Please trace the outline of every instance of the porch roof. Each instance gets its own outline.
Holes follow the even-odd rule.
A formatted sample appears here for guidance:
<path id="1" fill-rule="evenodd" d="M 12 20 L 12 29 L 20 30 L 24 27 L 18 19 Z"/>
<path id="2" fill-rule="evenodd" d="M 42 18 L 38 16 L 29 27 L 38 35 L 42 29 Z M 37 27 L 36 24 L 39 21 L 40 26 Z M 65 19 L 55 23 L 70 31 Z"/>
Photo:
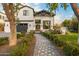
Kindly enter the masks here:
<path id="1" fill-rule="evenodd" d="M 42 11 L 36 12 L 35 12 L 34 16 L 46 16 L 51 17 L 56 15 L 53 13 L 48 12 L 50 11 L 43 10 Z"/>

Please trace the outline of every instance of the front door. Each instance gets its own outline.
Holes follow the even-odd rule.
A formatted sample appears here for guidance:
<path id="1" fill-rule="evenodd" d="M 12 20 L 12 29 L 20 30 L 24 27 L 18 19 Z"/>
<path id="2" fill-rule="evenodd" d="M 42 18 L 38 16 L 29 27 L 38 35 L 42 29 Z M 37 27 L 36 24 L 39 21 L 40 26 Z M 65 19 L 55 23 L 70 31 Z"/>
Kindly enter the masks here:
<path id="1" fill-rule="evenodd" d="M 40 29 L 40 25 L 36 25 L 36 31 L 39 31 Z"/>

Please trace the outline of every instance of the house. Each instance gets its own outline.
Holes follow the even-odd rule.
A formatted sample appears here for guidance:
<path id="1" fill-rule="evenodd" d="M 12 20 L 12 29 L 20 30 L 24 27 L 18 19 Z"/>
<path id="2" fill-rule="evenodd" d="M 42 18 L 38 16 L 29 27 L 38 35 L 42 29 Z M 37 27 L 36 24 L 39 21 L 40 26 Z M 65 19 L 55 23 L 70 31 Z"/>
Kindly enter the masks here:
<path id="1" fill-rule="evenodd" d="M 4 13 L 0 12 L 0 32 L 4 31 L 4 23 L 5 25 L 4 21 L 4 17 L 5 17 Z"/>
<path id="2" fill-rule="evenodd" d="M 26 6 L 21 5 L 24 6 L 19 10 L 17 15 L 16 16 L 17 19 L 19 19 L 19 21 L 16 25 L 17 31 L 18 32 L 26 31 L 29 32 L 32 30 L 39 31 L 44 31 L 49 29 L 53 29 L 53 16 L 54 16 L 53 12 L 51 16 L 50 12 L 46 11 L 47 10 L 42 10 L 38 12 L 35 12 L 33 8 L 30 7 L 25 5 Z M 10 25 L 8 20 L 6 16 L 6 14 L 3 20 L 5 21 L 4 30 L 6 32 L 10 32 Z M 16 21 L 17 23 L 17 20 Z"/>

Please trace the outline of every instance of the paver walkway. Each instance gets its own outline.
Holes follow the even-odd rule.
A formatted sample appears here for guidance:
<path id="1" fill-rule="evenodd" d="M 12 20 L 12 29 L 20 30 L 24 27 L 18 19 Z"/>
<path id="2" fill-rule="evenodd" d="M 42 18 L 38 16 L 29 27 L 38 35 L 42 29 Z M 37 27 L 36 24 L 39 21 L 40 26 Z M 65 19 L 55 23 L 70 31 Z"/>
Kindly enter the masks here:
<path id="1" fill-rule="evenodd" d="M 59 56 L 63 55 L 59 49 L 53 44 L 52 43 L 52 42 L 40 34 L 35 34 L 36 39 L 36 43 L 34 51 L 34 56 Z"/>

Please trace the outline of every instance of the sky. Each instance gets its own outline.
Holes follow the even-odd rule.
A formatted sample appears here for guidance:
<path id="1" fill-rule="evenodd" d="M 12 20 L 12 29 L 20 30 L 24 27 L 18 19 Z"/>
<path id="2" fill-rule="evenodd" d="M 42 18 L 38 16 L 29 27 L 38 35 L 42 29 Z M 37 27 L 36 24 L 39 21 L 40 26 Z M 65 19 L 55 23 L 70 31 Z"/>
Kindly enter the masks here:
<path id="1" fill-rule="evenodd" d="M 71 19 L 72 15 L 73 17 L 74 15 L 73 11 L 70 5 L 69 3 L 68 6 L 66 10 L 63 10 L 65 9 L 59 6 L 59 8 L 57 8 L 56 13 L 55 19 L 59 21 L 57 22 L 61 21 L 64 21 L 66 19 Z M 35 11 L 46 10 L 48 10 L 48 8 L 46 4 L 47 3 L 27 3 L 23 5 L 27 5 L 33 8 L 34 8 Z M 0 12 L 3 12 L 3 9 L 1 3 L 0 6 Z"/>

